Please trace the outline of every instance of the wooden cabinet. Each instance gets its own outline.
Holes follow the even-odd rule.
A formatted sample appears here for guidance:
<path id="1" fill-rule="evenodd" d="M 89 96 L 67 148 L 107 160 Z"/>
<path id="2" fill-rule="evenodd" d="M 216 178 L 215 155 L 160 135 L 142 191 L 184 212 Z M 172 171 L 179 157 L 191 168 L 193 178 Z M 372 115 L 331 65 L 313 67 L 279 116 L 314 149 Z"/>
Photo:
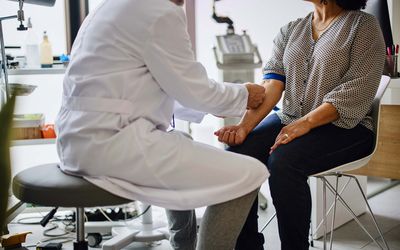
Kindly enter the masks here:
<path id="1" fill-rule="evenodd" d="M 379 126 L 379 134 L 377 151 L 375 153 L 369 164 L 364 167 L 357 170 L 352 173 L 361 175 L 383 177 L 393 179 L 400 179 L 400 79 L 392 79 L 383 99 L 382 102 Z"/>

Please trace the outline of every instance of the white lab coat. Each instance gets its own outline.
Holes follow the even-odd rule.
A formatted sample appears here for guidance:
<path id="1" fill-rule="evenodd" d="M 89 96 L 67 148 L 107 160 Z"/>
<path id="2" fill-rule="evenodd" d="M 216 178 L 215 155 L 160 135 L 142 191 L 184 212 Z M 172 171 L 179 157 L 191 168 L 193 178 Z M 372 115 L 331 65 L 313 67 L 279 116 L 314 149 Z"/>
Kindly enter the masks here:
<path id="1" fill-rule="evenodd" d="M 173 114 L 174 101 L 178 101 L 182 106 L 203 112 L 229 116 L 239 116 L 244 113 L 248 94 L 246 88 L 241 85 L 210 81 L 202 65 L 194 61 L 183 9 L 167 0 L 106 0 L 86 18 L 75 41 L 69 66 L 64 80 L 63 103 L 56 122 L 58 134 L 57 146 L 63 172 L 84 176 L 88 181 L 119 196 L 171 209 L 184 210 L 224 202 L 241 196 L 259 187 L 269 175 L 266 167 L 256 159 L 228 152 L 193 141 L 178 133 L 166 133 Z"/>

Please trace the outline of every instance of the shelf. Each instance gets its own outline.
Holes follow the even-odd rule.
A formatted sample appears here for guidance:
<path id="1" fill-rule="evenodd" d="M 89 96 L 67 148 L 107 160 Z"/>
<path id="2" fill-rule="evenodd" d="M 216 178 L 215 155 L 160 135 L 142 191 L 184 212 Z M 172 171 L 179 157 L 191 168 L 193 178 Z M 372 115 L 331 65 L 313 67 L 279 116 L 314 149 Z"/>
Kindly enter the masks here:
<path id="1" fill-rule="evenodd" d="M 67 68 L 62 65 L 56 65 L 52 67 L 54 68 L 33 68 L 13 69 L 9 69 L 8 71 L 8 75 L 35 75 L 54 74 L 64 74 Z"/>
<path id="2" fill-rule="evenodd" d="M 11 141 L 11 146 L 23 146 L 36 145 L 40 145 L 55 144 L 56 140 L 57 139 L 33 139 L 29 140 L 15 140 Z"/>

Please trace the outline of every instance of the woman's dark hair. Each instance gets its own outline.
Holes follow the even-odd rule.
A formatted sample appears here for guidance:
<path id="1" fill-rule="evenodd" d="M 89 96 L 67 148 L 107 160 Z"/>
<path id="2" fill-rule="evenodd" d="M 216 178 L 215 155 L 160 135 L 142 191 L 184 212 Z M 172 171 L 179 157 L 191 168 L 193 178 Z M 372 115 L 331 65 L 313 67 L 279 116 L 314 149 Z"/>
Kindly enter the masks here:
<path id="1" fill-rule="evenodd" d="M 337 5 L 346 10 L 357 10 L 364 9 L 366 6 L 367 0 L 332 0 L 330 1 L 335 1 Z M 327 4 L 328 0 L 321 0 L 321 3 Z"/>

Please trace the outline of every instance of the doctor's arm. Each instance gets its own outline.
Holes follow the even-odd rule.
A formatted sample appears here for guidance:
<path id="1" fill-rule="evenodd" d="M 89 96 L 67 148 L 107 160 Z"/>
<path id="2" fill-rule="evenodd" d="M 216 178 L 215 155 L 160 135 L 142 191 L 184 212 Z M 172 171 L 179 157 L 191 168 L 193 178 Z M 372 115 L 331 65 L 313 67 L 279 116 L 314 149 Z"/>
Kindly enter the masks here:
<path id="1" fill-rule="evenodd" d="M 242 116 L 247 107 L 252 108 L 257 107 L 262 103 L 264 95 L 264 89 L 260 86 L 253 84 L 244 85 L 240 84 L 224 83 L 218 83 L 209 79 L 205 68 L 199 63 L 195 61 L 189 36 L 186 30 L 186 21 L 183 10 L 179 8 L 173 8 L 165 14 L 157 19 L 149 30 L 149 38 L 146 42 L 142 53 L 144 61 L 151 74 L 160 86 L 160 88 L 177 101 L 183 106 L 200 111 L 225 116 Z"/>

